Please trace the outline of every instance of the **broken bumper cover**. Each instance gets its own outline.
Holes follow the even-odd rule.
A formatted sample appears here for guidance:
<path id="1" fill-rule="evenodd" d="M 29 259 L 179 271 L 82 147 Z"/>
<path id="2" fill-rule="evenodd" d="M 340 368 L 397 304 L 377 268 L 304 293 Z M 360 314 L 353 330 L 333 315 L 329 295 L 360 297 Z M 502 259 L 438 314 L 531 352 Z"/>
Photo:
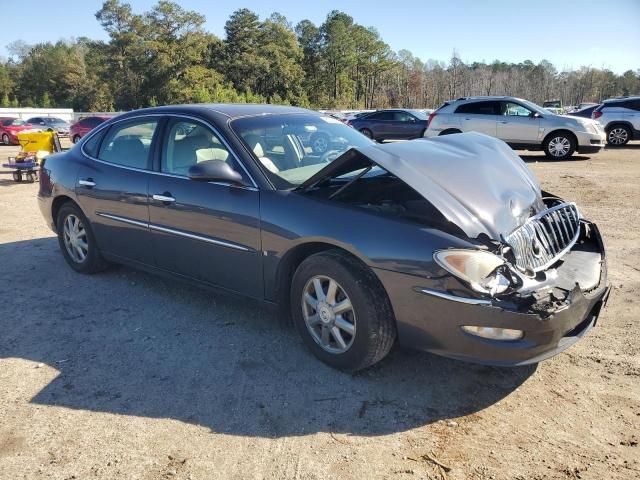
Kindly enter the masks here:
<path id="1" fill-rule="evenodd" d="M 375 271 L 387 289 L 397 321 L 399 343 L 404 346 L 426 351 L 447 357 L 482 364 L 505 366 L 516 366 L 536 363 L 560 353 L 575 343 L 596 325 L 598 317 L 609 296 L 604 248 L 600 240 L 602 260 L 600 264 L 600 278 L 596 287 L 585 293 L 577 285 L 568 292 L 561 305 L 545 310 L 538 307 L 537 311 L 503 300 L 474 298 L 470 291 L 466 296 L 464 291 L 424 286 L 425 280 L 415 276 L 394 272 L 379 270 Z M 473 326 L 517 330 L 523 331 L 522 339 L 514 340 L 498 340 L 481 337 L 464 331 L 462 326 Z"/>

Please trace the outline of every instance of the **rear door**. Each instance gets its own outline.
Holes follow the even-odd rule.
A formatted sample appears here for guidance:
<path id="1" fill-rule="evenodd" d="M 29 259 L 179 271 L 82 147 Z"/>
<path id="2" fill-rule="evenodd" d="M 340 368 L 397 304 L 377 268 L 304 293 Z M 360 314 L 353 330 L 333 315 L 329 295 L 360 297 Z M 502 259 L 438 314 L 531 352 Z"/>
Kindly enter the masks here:
<path id="1" fill-rule="evenodd" d="M 480 101 L 461 105 L 456 109 L 455 113 L 460 116 L 460 124 L 463 132 L 474 131 L 495 137 L 497 134 L 497 122 L 500 111 L 500 101 Z"/>
<path id="2" fill-rule="evenodd" d="M 540 123 L 540 117 L 535 117 L 533 111 L 517 102 L 509 101 L 503 101 L 501 115 L 497 123 L 497 136 L 505 142 L 515 144 L 540 144 L 538 139 Z"/>
<path id="3" fill-rule="evenodd" d="M 376 112 L 370 115 L 365 118 L 365 127 L 371 129 L 374 135 L 374 138 L 379 139 L 392 138 L 395 133 L 393 126 L 395 116 L 393 111 L 383 111 L 379 112 Z"/>
<path id="4" fill-rule="evenodd" d="M 394 138 L 411 139 L 416 138 L 421 136 L 426 127 L 426 121 L 421 122 L 417 117 L 410 113 L 405 111 L 396 111 L 394 114 L 394 123 L 392 128 L 394 133 Z"/>
<path id="5" fill-rule="evenodd" d="M 153 251 L 150 247 L 151 239 L 148 227 L 149 214 L 148 209 L 148 182 L 152 164 L 151 160 L 160 117 L 154 116 L 147 116 L 115 122 L 106 132 L 100 132 L 82 146 L 82 153 L 91 159 L 80 169 L 76 183 L 76 192 L 78 201 L 83 211 L 90 221 L 101 251 L 128 260 L 150 265 L 154 263 Z"/>
<path id="6" fill-rule="evenodd" d="M 263 298 L 263 288 L 259 209 L 259 191 L 219 133 L 206 123 L 191 118 L 176 116 L 168 120 L 161 146 L 159 172 L 150 176 L 149 185 L 150 204 L 149 208 L 150 226 L 157 265 L 166 270 L 257 298 Z M 206 160 L 219 160 L 227 162 L 242 175 L 247 186 L 241 186 L 192 180 L 187 177 L 189 168 L 199 162 Z"/>

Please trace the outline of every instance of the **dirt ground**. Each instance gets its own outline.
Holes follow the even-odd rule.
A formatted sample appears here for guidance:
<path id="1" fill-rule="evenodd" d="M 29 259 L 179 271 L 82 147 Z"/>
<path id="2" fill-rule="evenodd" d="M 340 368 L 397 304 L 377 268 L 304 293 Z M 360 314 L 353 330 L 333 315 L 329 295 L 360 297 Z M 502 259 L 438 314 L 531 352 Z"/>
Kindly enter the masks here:
<path id="1" fill-rule="evenodd" d="M 422 353 L 396 350 L 380 364 L 355 376 L 336 372 L 314 359 L 293 331 L 282 326 L 276 313 L 239 299 L 211 293 L 121 267 L 95 276 L 80 276 L 65 265 L 55 238 L 40 216 L 35 199 L 37 184 L 14 184 L 8 175 L 0 175 L 0 479 L 389 479 L 640 479 L 640 306 L 640 141 L 567 162 L 547 162 L 541 154 L 521 152 L 546 189 L 578 203 L 583 214 L 600 224 L 608 249 L 612 296 L 595 329 L 570 350 L 535 367 L 507 369 L 470 365 Z M 1 160 L 17 149 L 0 147 Z"/>

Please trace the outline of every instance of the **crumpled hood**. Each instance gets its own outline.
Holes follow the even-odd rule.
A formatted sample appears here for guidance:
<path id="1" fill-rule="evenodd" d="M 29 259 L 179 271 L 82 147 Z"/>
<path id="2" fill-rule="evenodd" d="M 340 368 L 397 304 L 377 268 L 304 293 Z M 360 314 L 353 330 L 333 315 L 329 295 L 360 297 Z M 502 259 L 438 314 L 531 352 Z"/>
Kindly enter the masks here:
<path id="1" fill-rule="evenodd" d="M 443 215 L 458 226 L 472 239 L 483 233 L 496 240 L 507 235 L 524 223 L 533 211 L 537 212 L 543 209 L 540 187 L 534 175 L 516 153 L 505 142 L 479 133 L 472 132 L 419 140 L 373 145 L 355 149 L 373 162 L 405 182 L 440 210 Z"/>

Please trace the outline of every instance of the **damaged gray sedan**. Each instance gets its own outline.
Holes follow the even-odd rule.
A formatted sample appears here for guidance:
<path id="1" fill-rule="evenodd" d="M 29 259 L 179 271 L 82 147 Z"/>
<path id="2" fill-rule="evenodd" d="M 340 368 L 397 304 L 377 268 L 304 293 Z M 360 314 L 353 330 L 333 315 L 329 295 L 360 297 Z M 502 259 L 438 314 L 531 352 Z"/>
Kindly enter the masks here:
<path id="1" fill-rule="evenodd" d="M 283 307 L 283 314 L 291 317 L 304 342 L 317 357 L 335 368 L 354 371 L 381 361 L 395 343 L 466 361 L 509 366 L 539 362 L 568 348 L 593 327 L 609 293 L 603 241 L 596 225 L 581 217 L 578 206 L 542 191 L 530 170 L 503 141 L 472 133 L 379 145 L 338 121 L 303 109 L 262 105 L 200 105 L 156 108 L 127 113 L 104 123 L 68 152 L 49 157 L 43 167 L 38 198 L 43 215 L 59 237 L 61 251 L 69 265 L 80 273 L 95 273 L 115 261 L 200 285 L 223 289 Z M 319 132 L 330 138 L 331 150 L 317 155 L 303 141 Z"/>

